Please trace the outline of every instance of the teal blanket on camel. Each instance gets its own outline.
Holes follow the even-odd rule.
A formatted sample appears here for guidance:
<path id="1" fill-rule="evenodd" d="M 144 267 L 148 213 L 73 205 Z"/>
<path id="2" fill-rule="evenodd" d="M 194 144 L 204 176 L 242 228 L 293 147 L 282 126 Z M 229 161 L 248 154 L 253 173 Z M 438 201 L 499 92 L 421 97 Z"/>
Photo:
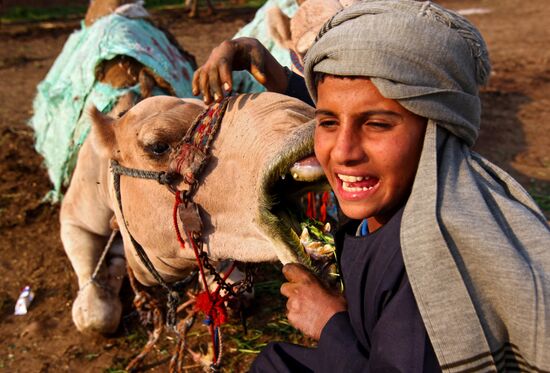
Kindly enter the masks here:
<path id="1" fill-rule="evenodd" d="M 129 90 L 139 90 L 139 85 L 126 89 L 114 89 L 97 81 L 95 75 L 95 68 L 103 61 L 122 55 L 132 57 L 150 69 L 157 75 L 169 83 L 178 97 L 191 97 L 191 80 L 194 69 L 194 62 L 184 56 L 170 43 L 165 34 L 145 19 L 131 19 L 113 13 L 97 21 L 90 27 L 84 26 L 70 36 L 60 54 L 44 80 L 38 85 L 36 97 L 33 104 L 34 114 L 30 121 L 30 126 L 35 130 L 35 148 L 44 157 L 49 176 L 53 184 L 53 189 L 46 198 L 52 201 L 58 201 L 61 197 L 61 189 L 69 180 L 75 165 L 78 152 L 89 131 L 90 125 L 88 117 L 82 114 L 90 105 L 94 105 L 103 112 L 108 112 L 120 97 Z"/>

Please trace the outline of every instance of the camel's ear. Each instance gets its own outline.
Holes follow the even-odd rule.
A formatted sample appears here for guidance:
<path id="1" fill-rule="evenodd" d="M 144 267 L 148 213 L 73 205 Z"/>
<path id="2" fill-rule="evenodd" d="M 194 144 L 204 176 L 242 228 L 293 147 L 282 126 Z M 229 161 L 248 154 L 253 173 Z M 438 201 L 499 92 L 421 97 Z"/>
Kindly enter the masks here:
<path id="1" fill-rule="evenodd" d="M 313 45 L 314 42 L 317 35 L 317 31 L 309 30 L 306 33 L 300 37 L 296 44 L 296 52 L 302 56 L 304 56 L 309 48 Z"/>
<path id="2" fill-rule="evenodd" d="M 292 49 L 292 42 L 290 26 L 290 18 L 285 14 L 282 11 L 279 7 L 273 7 L 267 10 L 267 18 L 268 30 L 270 34 L 277 44 L 284 48 L 288 49 Z"/>
<path id="3" fill-rule="evenodd" d="M 113 158 L 115 154 L 115 149 L 117 144 L 114 129 L 115 120 L 112 118 L 103 114 L 94 106 L 89 109 L 89 115 L 92 123 L 90 137 L 93 149 L 100 155 L 107 158 Z"/>

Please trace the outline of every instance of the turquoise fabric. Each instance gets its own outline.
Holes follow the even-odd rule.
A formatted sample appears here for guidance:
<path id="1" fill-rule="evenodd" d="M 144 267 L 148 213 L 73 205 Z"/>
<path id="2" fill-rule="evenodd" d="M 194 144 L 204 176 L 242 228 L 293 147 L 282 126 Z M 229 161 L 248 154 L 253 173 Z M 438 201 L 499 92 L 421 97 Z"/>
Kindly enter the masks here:
<path id="1" fill-rule="evenodd" d="M 95 68 L 101 62 L 122 55 L 130 56 L 149 68 L 170 84 L 178 97 L 191 97 L 191 79 L 194 69 L 194 64 L 183 56 L 168 40 L 163 32 L 144 19 L 131 19 L 115 14 L 100 19 L 87 29 L 82 23 L 82 28 L 72 34 L 44 80 L 38 85 L 36 97 L 33 104 L 34 114 L 29 123 L 35 132 L 35 146 L 38 152 L 43 155 L 54 188 L 47 198 L 54 202 L 60 199 L 62 186 L 67 184 L 75 164 L 78 151 L 91 127 L 87 116 L 81 114 L 92 104 L 102 111 L 107 112 L 128 89 L 118 90 L 95 81 Z M 138 86 L 129 89 L 139 90 Z"/>
<path id="2" fill-rule="evenodd" d="M 292 17 L 299 8 L 295 0 L 267 0 L 265 4 L 258 10 L 253 20 L 242 28 L 239 32 L 235 34 L 234 38 L 243 37 L 252 37 L 257 39 L 265 46 L 281 65 L 291 67 L 292 63 L 290 57 L 289 50 L 278 45 L 269 34 L 266 16 L 267 10 L 275 6 L 280 8 L 287 16 Z M 233 73 L 234 86 L 236 91 L 243 92 L 261 92 L 266 89 L 254 79 L 251 74 L 245 71 Z"/>

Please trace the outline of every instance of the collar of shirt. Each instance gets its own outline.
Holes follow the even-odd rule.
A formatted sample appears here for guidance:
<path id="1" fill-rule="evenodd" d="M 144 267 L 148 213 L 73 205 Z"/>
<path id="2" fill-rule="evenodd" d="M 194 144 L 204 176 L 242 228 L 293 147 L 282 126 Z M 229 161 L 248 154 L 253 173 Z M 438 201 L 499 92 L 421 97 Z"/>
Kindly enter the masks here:
<path id="1" fill-rule="evenodd" d="M 359 226 L 358 227 L 356 232 L 356 236 L 364 237 L 368 236 L 369 232 L 368 227 L 368 223 L 367 219 L 363 219 Z"/>

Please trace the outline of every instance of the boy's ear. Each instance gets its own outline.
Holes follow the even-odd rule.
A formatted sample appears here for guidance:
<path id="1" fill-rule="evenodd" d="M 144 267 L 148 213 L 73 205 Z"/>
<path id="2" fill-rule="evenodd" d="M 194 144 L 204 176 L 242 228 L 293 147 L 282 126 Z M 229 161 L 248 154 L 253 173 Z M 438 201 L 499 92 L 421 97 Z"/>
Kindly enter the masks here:
<path id="1" fill-rule="evenodd" d="M 280 8 L 275 6 L 267 10 L 267 18 L 268 30 L 270 34 L 277 44 L 284 48 L 288 49 L 292 49 L 292 42 L 290 26 L 290 19 L 287 15 L 282 12 Z"/>
<path id="2" fill-rule="evenodd" d="M 94 106 L 89 109 L 88 114 L 92 123 L 91 128 L 90 139 L 92 143 L 92 146 L 96 153 L 97 153 L 103 157 L 109 158 L 113 158 L 115 154 L 115 149 L 117 145 L 114 127 L 115 119 L 103 114 Z"/>

